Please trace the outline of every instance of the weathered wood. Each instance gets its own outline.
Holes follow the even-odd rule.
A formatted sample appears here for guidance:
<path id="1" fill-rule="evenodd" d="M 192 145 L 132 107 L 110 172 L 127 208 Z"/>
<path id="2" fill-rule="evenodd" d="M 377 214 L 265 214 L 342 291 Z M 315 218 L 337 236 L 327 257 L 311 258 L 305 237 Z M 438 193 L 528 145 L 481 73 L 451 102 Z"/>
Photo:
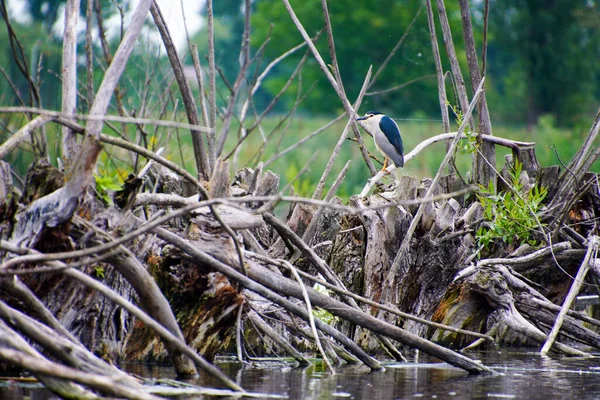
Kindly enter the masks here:
<path id="1" fill-rule="evenodd" d="M 522 334 L 536 342 L 541 343 L 545 342 L 548 336 L 521 315 L 517 309 L 515 300 L 510 288 L 511 285 L 514 289 L 528 288 L 528 285 L 510 273 L 510 272 L 505 266 L 497 265 L 489 267 L 482 267 L 474 274 L 466 278 L 466 284 L 469 289 L 480 295 L 484 296 L 490 306 L 499 312 L 502 322 L 515 331 Z M 570 355 L 586 356 L 588 354 L 565 345 L 557 343 L 556 350 L 564 353 Z M 536 291 L 530 290 L 533 294 Z"/>
<path id="2" fill-rule="evenodd" d="M 328 310 L 333 314 L 346 319 L 386 336 L 416 348 L 466 370 L 472 373 L 492 372 L 487 367 L 455 352 L 434 344 L 404 330 L 377 319 L 361 311 L 355 309 L 325 295 L 319 293 L 310 288 L 306 288 L 314 305 Z M 247 288 L 256 292 L 272 300 L 276 298 L 256 284 L 257 282 L 277 292 L 296 297 L 302 299 L 302 293 L 296 283 L 285 278 L 275 276 L 262 266 L 254 265 L 248 269 L 248 278 L 230 267 L 210 257 L 159 228 L 155 228 L 155 232 L 163 239 L 176 244 L 181 249 L 205 265 L 209 265 L 214 269 L 239 282 Z M 325 329 L 325 325 L 320 324 L 319 329 Z"/>
<path id="3" fill-rule="evenodd" d="M 358 215 L 346 215 L 341 218 L 340 228 L 333 241 L 332 247 L 327 261 L 333 271 L 350 291 L 354 293 L 363 293 L 363 279 L 364 254 L 366 242 L 365 230 Z"/>
<path id="4" fill-rule="evenodd" d="M 210 198 L 224 198 L 229 197 L 230 188 L 229 177 L 229 163 L 219 158 L 216 161 L 216 165 L 213 166 L 212 177 L 211 175 L 209 186 L 209 194 Z"/>
<path id="5" fill-rule="evenodd" d="M 427 322 L 433 320 L 469 330 L 492 333 L 503 343 L 525 343 L 531 346 L 544 341 L 558 309 L 549 301 L 562 302 L 570 284 L 567 274 L 573 274 L 581 260 L 585 237 L 595 229 L 594 223 L 600 201 L 596 192 L 583 187 L 565 220 L 571 225 L 558 231 L 563 241 L 539 252 L 529 246 L 497 246 L 497 259 L 483 259 L 475 263 L 475 232 L 483 218 L 483 209 L 473 196 L 441 197 L 418 204 L 421 197 L 447 193 L 464 185 L 453 177 L 421 182 L 401 175 L 394 190 L 351 199 L 354 210 L 336 201 L 327 204 L 293 204 L 293 212 L 284 222 L 260 215 L 282 198 L 237 203 L 241 208 L 207 201 L 219 214 L 224 225 L 215 218 L 210 208 L 199 209 L 195 203 L 200 197 L 182 198 L 183 185 L 179 175 L 153 167 L 149 184 L 160 192 L 137 194 L 132 210 L 148 216 L 164 210 L 177 217 L 177 223 L 160 221 L 172 231 L 156 228 L 157 235 L 138 235 L 125 254 L 108 258 L 121 272 L 106 264 L 83 268 L 85 272 L 122 291 L 125 296 L 153 309 L 150 294 L 135 294 L 129 282 L 142 279 L 155 280 L 160 291 L 153 292 L 170 300 L 159 307 L 172 309 L 185 338 L 197 352 L 210 359 L 230 344 L 241 305 L 253 301 L 242 286 L 261 294 L 268 306 L 263 310 L 285 323 L 299 323 L 298 329 L 286 329 L 268 320 L 289 343 L 314 351 L 312 340 L 318 337 L 328 358 L 334 361 L 359 359 L 375 370 L 382 367 L 364 349 L 374 354 L 382 348 L 378 340 L 387 341 L 386 348 L 396 350 L 388 338 L 421 350 L 473 372 L 488 371 L 483 367 L 425 339 L 432 338 L 447 347 L 462 347 L 472 342 L 468 333 L 444 330 Z M 132 308 L 122 311 L 92 291 L 59 275 L 31 275 L 22 278 L 73 335 L 90 349 L 108 358 L 165 359 L 164 345 L 153 333 L 131 317 Z M 317 336 L 295 315 L 305 319 L 310 317 L 305 307 L 284 297 L 303 298 L 298 282 L 286 278 L 292 263 L 300 270 L 322 274 L 330 283 L 381 302 L 383 284 L 390 271 L 396 271 L 386 309 L 372 303 L 358 308 L 355 297 L 341 290 L 330 296 L 306 289 L 311 303 L 337 316 L 332 326 L 316 321 Z M 208 190 L 211 196 L 239 196 L 279 194 L 279 176 L 259 168 L 241 171 L 230 186 L 226 165 L 220 163 L 206 189 L 187 174 L 185 178 L 198 190 Z M 43 252 L 67 251 L 112 239 L 83 231 L 79 218 L 42 224 L 35 240 Z M 594 319 L 577 318 L 569 311 L 556 350 L 566 354 L 583 355 L 566 342 L 573 340 L 596 347 L 600 344 L 600 335 L 583 326 L 582 321 L 594 323 Z M 553 181 L 552 169 L 538 172 L 533 147 L 526 143 L 510 142 L 514 159 L 528 160 L 520 179 L 524 187 Z M 92 215 L 106 231 L 120 236 L 132 227 L 101 216 L 92 195 L 74 204 L 87 219 Z M 31 202 L 62 186 L 62 175 L 47 169 L 48 182 L 24 193 L 22 202 Z M 420 207 L 422 216 L 411 233 L 406 252 L 394 270 L 393 261 Z M 179 336 L 174 339 L 159 328 L 160 336 L 177 350 L 193 358 Z M 10 232 L 12 217 L 2 215 L 2 234 Z M 247 250 L 240 257 L 235 245 L 241 235 Z M 584 173 L 582 182 L 593 183 L 596 175 Z M 43 318 L 60 331 L 49 314 Z M 239 272 L 241 258 L 248 275 Z M 503 139 L 495 137 L 490 143 L 499 144 Z M 279 240 L 271 223 L 285 240 Z M 300 361 L 303 356 L 288 349 Z M 344 346 L 337 348 L 333 339 Z M 307 274 L 304 281 L 313 282 Z"/>
<path id="6" fill-rule="evenodd" d="M 65 27 L 63 35 L 62 70 L 61 79 L 62 77 L 62 112 L 67 115 L 71 115 L 76 112 L 77 98 L 77 25 L 79 16 L 80 6 L 80 0 L 68 0 L 65 9 Z M 78 149 L 75 133 L 67 127 L 63 125 L 61 147 L 63 160 L 67 166 L 70 164 L 70 158 L 77 153 Z"/>
<path id="7" fill-rule="evenodd" d="M 14 298 L 21 302 L 24 310 L 31 312 L 35 315 L 37 315 L 40 320 L 60 334 L 77 344 L 82 344 L 69 330 L 68 331 L 35 295 L 19 278 L 17 275 L 13 277 L 0 279 L 0 288 L 5 294 Z"/>
<path id="8" fill-rule="evenodd" d="M 59 267 L 63 274 L 84 284 L 87 288 L 91 288 L 105 296 L 117 305 L 121 306 L 153 329 L 162 338 L 175 346 L 180 351 L 188 356 L 199 367 L 218 379 L 228 387 L 236 391 L 244 391 L 241 387 L 227 377 L 211 364 L 201 357 L 178 338 L 161 325 L 154 320 L 133 304 L 117 294 L 114 290 L 92 278 L 86 274 L 76 269 L 70 268 L 60 261 L 48 261 L 49 265 L 55 268 Z M 21 254 L 24 251 L 16 246 L 3 244 L 3 246 L 13 252 Z"/>
<path id="9" fill-rule="evenodd" d="M 196 106 L 195 100 L 183 70 L 183 65 L 173 42 L 168 28 L 158 4 L 152 0 L 150 10 L 152 16 L 161 36 L 164 45 L 182 97 L 187 117 L 190 123 L 194 125 L 199 125 L 200 120 Z M 201 179 L 205 181 L 209 180 L 213 167 L 210 163 L 210 159 L 206 149 L 205 140 L 201 132 L 195 129 L 191 129 L 191 135 L 195 159 L 196 168 Z"/>
<path id="10" fill-rule="evenodd" d="M 26 369 L 30 363 L 34 367 L 44 361 L 44 357 L 40 354 L 18 334 L 2 320 L 0 318 L 0 358 L 16 364 Z M 72 398 L 87 399 L 96 399 L 97 397 L 94 393 L 80 386 L 69 381 L 67 376 L 63 376 L 64 380 L 53 377 L 51 370 L 35 370 L 34 372 L 39 380 L 49 389 L 60 396 L 68 399 Z M 27 358 L 27 363 L 17 360 Z"/>
<path id="11" fill-rule="evenodd" d="M 482 135 L 492 135 L 492 126 L 485 93 L 482 96 L 481 102 L 478 104 L 479 130 L 477 138 L 477 146 L 479 146 L 479 151 L 474 152 L 472 167 L 474 181 L 477 183 L 487 187 L 490 182 L 495 183 L 496 177 L 494 170 L 496 166 L 496 154 L 494 146 L 482 140 Z M 471 80 L 473 94 L 480 81 L 485 71 L 481 72 L 479 68 L 474 36 L 471 21 L 471 13 L 468 0 L 459 0 L 460 10 L 461 14 L 462 30 L 469 73 Z M 482 45 L 487 46 L 487 42 Z"/>
<path id="12" fill-rule="evenodd" d="M 134 256 L 132 252 L 123 246 L 119 246 L 117 253 L 106 258 L 106 262 L 113 266 L 127 281 L 135 291 L 140 302 L 145 310 L 178 338 L 183 340 L 183 336 L 178 325 L 169 303 L 150 274 L 147 268 Z M 165 345 L 178 374 L 182 376 L 197 374 L 195 367 L 189 358 L 182 355 L 174 346 L 167 342 Z M 99 221 L 103 217 L 107 219 L 118 219 L 118 222 L 110 221 L 108 226 L 114 226 L 118 229 L 123 229 L 128 226 L 128 217 L 113 209 L 113 214 L 110 208 L 104 216 L 100 216 Z M 89 228 L 94 234 L 90 242 L 94 244 L 101 244 L 103 239 L 107 239 L 107 234 L 92 224 L 83 224 L 81 228 L 86 234 Z"/>
<path id="13" fill-rule="evenodd" d="M 525 293 L 522 293 L 515 296 L 516 306 L 519 311 L 530 320 L 535 322 L 547 328 L 552 326 L 556 320 L 558 312 L 550 310 L 547 304 L 540 306 L 540 301 Z M 573 339 L 585 345 L 600 349 L 600 335 L 592 330 L 587 328 L 579 322 L 582 319 L 577 319 L 567 314 L 564 319 L 563 324 L 561 329 L 563 333 L 567 334 Z M 599 322 L 588 317 L 586 322 L 592 321 Z"/>
<path id="14" fill-rule="evenodd" d="M 59 335 L 55 331 L 12 308 L 0 301 L 0 318 L 10 322 L 14 327 L 23 333 L 49 352 L 56 358 L 61 360 L 67 364 L 82 371 L 106 375 L 114 378 L 118 378 L 122 383 L 137 386 L 138 382 L 135 378 L 131 377 L 114 366 L 107 363 L 98 358 L 81 345 Z"/>
<path id="15" fill-rule="evenodd" d="M 178 320 L 167 326 L 174 326 L 179 333 L 179 326 L 183 327 L 180 337 L 191 344 L 203 357 L 212 360 L 218 351 L 231 340 L 236 311 L 244 299 L 222 274 L 216 274 L 211 271 L 200 271 L 190 267 L 182 258 L 182 254 L 171 246 L 165 246 L 161 243 L 154 243 L 147 258 L 150 265 L 151 281 L 156 283 L 158 291 L 157 295 L 164 301 L 163 292 L 169 297 L 169 303 L 165 304 L 171 314 L 178 315 Z M 140 325 L 135 325 L 128 339 L 128 345 L 125 350 L 127 359 L 138 360 L 150 359 L 155 360 L 164 360 L 167 355 L 163 346 L 152 330 Z M 229 263 L 236 263 L 234 247 L 230 237 L 226 234 L 207 233 L 192 222 L 188 227 L 186 234 L 195 246 Z M 147 306 L 158 300 L 148 300 L 144 301 Z M 167 346 L 170 354 L 172 350 Z M 157 307 L 153 306 L 154 313 Z"/>
<path id="16" fill-rule="evenodd" d="M 13 243 L 21 245 L 29 245 L 35 242 L 42 231 L 45 227 L 55 227 L 69 220 L 75 211 L 85 192 L 93 180 L 92 173 L 101 150 L 99 139 L 103 123 L 102 119 L 91 119 L 86 126 L 86 136 L 82 145 L 69 170 L 65 185 L 50 194 L 31 203 L 25 211 L 17 215 L 17 222 L 11 239 Z M 90 110 L 90 116 L 101 116 L 105 114 L 115 88 L 133 48 L 135 42 L 142 28 L 145 17 L 153 0 L 141 0 L 135 9 L 126 32 L 113 59 L 106 72 Z"/>
<path id="17" fill-rule="evenodd" d="M 21 143 L 29 138 L 36 129 L 51 121 L 53 118 L 49 116 L 45 115 L 40 115 L 32 120 L 20 129 L 14 134 L 6 141 L 0 145 L 0 159 L 4 158 L 6 155 L 16 148 Z"/>
<path id="18" fill-rule="evenodd" d="M 219 205 L 214 207 L 218 212 L 220 217 L 224 223 L 228 225 L 231 229 L 236 230 L 255 229 L 261 227 L 264 222 L 261 215 L 251 213 L 240 209 L 225 205 Z M 222 228 L 221 224 L 217 221 L 209 207 L 201 207 L 192 211 L 192 215 L 196 216 L 190 221 L 196 224 L 204 230 L 208 231 Z"/>
<path id="19" fill-rule="evenodd" d="M 280 347 L 284 350 L 303 366 L 311 365 L 310 361 L 304 357 L 301 353 L 288 343 L 275 332 L 255 311 L 251 310 L 247 315 L 251 322 L 274 342 Z"/>
<path id="20" fill-rule="evenodd" d="M 591 236 L 588 240 L 588 250 L 571 287 L 565 299 L 561 310 L 558 315 L 546 342 L 544 344 L 541 350 L 542 355 L 543 354 L 547 353 L 551 348 L 561 328 L 567 314 L 567 310 L 570 309 L 584 282 L 585 277 L 590 268 L 590 262 L 596 262 L 595 258 L 591 260 L 592 255 L 596 256 L 599 244 L 599 236 Z"/>
<path id="21" fill-rule="evenodd" d="M 307 311 L 258 283 L 233 269 L 227 265 L 222 263 L 200 251 L 196 247 L 181 239 L 175 235 L 161 228 L 155 228 L 154 230 L 159 237 L 168 242 L 178 246 L 179 248 L 195 258 L 205 266 L 209 266 L 213 269 L 241 283 L 247 288 L 266 298 L 279 304 L 290 310 L 295 314 L 306 319 L 308 318 Z M 316 322 L 318 328 L 336 339 L 368 366 L 374 369 L 382 369 L 381 365 L 362 350 L 353 342 L 333 328 L 317 319 Z M 274 275 L 269 270 L 268 274 L 272 279 Z"/>

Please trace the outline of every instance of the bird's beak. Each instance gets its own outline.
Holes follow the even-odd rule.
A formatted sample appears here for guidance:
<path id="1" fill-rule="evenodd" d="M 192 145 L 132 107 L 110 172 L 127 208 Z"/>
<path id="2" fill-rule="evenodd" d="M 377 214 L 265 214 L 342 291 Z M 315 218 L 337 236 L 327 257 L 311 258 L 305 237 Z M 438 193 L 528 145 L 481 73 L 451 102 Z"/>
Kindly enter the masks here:
<path id="1" fill-rule="evenodd" d="M 361 117 L 360 117 L 355 120 L 359 121 L 365 120 L 368 118 L 365 116 Z"/>

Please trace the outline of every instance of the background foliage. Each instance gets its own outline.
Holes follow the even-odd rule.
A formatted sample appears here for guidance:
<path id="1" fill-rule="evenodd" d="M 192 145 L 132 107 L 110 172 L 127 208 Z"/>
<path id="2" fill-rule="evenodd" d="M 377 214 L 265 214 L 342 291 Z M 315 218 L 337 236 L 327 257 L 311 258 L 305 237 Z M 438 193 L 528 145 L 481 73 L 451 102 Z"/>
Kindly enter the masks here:
<path id="1" fill-rule="evenodd" d="M 600 2 L 585 0 L 490 0 L 487 60 L 487 96 L 495 134 L 515 139 L 536 141 L 541 162 L 545 165 L 558 163 L 557 153 L 547 146 L 553 145 L 561 158 L 567 160 L 574 154 L 589 126 L 600 99 Z M 424 77 L 435 73 L 423 0 L 382 1 L 336 0 L 328 2 L 343 82 L 350 99 L 357 95 L 369 65 L 378 69 L 417 15 L 415 22 L 403 43 L 370 91 L 384 90 L 417 79 L 422 79 L 401 89 L 366 97 L 360 112 L 377 108 L 398 120 L 409 150 L 424 138 L 439 133 L 440 127 L 436 79 Z M 33 105 L 60 110 L 61 37 L 58 33 L 65 0 L 24 0 L 29 18 L 12 18 L 11 22 L 20 40 L 27 66 L 40 88 L 40 102 L 36 105 L 30 95 L 26 79 L 16 66 L 10 45 L 0 46 L 0 66 L 5 77 L 0 77 L 0 105 Z M 286 146 L 296 142 L 342 111 L 341 103 L 313 59 L 309 57 L 307 64 L 269 116 L 266 126 L 277 129 L 268 134 L 274 142 L 265 149 L 258 134 L 253 134 L 241 148 L 235 167 L 267 160 Z M 184 121 L 166 56 L 156 43 L 150 40 L 139 44 L 121 81 L 126 109 L 133 115 L 166 118 L 167 114 Z M 258 61 L 251 66 L 250 77 L 258 75 L 270 61 L 302 41 L 281 1 L 256 0 L 251 3 L 251 54 Z M 225 106 L 229 91 L 240 67 L 240 48 L 244 24 L 243 1 L 215 1 L 216 61 L 223 79 L 218 82 L 220 105 Z M 291 180 L 315 153 L 319 152 L 310 171 L 296 182 L 295 189 L 305 194 L 310 192 L 343 126 L 343 122 L 332 127 L 270 166 L 286 180 Z M 276 66 L 257 92 L 253 108 L 258 114 L 280 90 L 304 54 L 303 49 Z M 193 165 L 187 132 L 153 131 L 153 146 L 168 144 L 169 156 L 191 169 Z M 315 35 L 323 28 L 321 2 L 317 0 L 293 0 L 292 6 L 311 35 Z M 347 142 L 342 159 L 355 159 L 343 190 L 350 194 L 363 183 L 368 174 L 360 159 L 355 143 Z M 425 153 L 407 167 L 409 174 L 428 177 L 437 167 L 444 149 L 436 149 Z M 457 2 L 445 1 L 458 55 L 466 73 L 460 16 Z M 471 0 L 472 18 L 480 57 L 482 49 L 484 2 Z M 148 145 L 150 134 L 134 127 L 114 124 L 105 128 L 108 133 L 136 137 L 137 142 Z M 119 9 L 126 15 L 132 4 L 126 0 L 100 2 L 104 21 L 119 16 Z M 198 45 L 201 62 L 206 63 L 206 26 L 190 27 L 191 40 Z M 22 117 L 2 116 L 1 141 L 23 123 Z M 94 39 L 96 88 L 106 66 L 99 41 Z M 58 130 L 49 126 L 47 133 L 51 161 L 58 156 L 54 136 Z M 118 44 L 120 24 L 107 23 L 106 28 L 118 31 L 111 36 L 109 46 L 113 52 Z M 112 162 L 118 170 L 138 168 L 125 158 L 113 157 Z M 84 113 L 88 108 L 83 91 L 85 79 L 82 57 L 80 110 Z M 11 154 L 8 161 L 22 164 L 21 172 L 33 157 Z M 329 51 L 323 35 L 316 43 L 327 63 Z M 9 43 L 5 20 L 0 20 L 0 43 Z M 436 27 L 445 70 L 449 70 L 439 26 Z M 285 117 L 299 95 L 307 95 L 294 113 Z M 451 82 L 448 78 L 447 89 L 451 105 L 456 105 Z M 225 154 L 232 150 L 236 140 L 235 136 L 226 145 Z M 82 33 L 78 52 L 83 56 L 85 43 Z M 179 48 L 190 66 L 187 46 Z M 88 1 L 82 0 L 81 6 L 84 11 Z M 466 169 L 469 164 L 467 156 L 463 164 Z"/>

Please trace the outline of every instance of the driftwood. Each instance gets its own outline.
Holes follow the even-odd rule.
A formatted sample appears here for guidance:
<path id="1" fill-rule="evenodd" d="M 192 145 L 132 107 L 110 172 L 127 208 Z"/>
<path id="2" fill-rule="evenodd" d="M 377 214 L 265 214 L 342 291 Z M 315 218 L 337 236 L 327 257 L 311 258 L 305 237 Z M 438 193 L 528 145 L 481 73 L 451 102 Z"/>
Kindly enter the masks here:
<path id="1" fill-rule="evenodd" d="M 178 375 L 193 375 L 201 369 L 240 395 L 244 390 L 211 363 L 218 353 L 236 351 L 243 362 L 245 347 L 251 354 L 272 355 L 281 349 L 303 365 L 308 363 L 305 352 L 318 352 L 327 365 L 361 362 L 373 370 L 382 370 L 381 357 L 405 361 L 402 352 L 416 349 L 472 373 L 493 373 L 490 369 L 466 355 L 469 348 L 490 343 L 532 345 L 570 355 L 588 356 L 571 345 L 574 341 L 600 349 L 599 320 L 569 309 L 574 297 L 600 278 L 597 262 L 598 177 L 588 170 L 600 154 L 592 145 L 600 132 L 600 111 L 582 148 L 563 171 L 560 167 L 540 168 L 532 144 L 493 137 L 486 105 L 478 102 L 486 78 L 478 69 L 466 1 L 460 2 L 474 95 L 469 103 L 442 0 L 436 0 L 464 118 L 458 132 L 450 133 L 446 109 L 444 133 L 423 141 L 404 158 L 408 162 L 435 142 L 447 141 L 449 150 L 434 178 L 421 181 L 403 175 L 390 187 L 371 190 L 388 169 L 377 174 L 356 123 L 356 112 L 371 81 L 370 68 L 355 104 L 348 100 L 342 82 L 326 0 L 322 1 L 331 65 L 327 65 L 287 0 L 283 3 L 305 41 L 285 54 L 289 54 L 306 45 L 343 104 L 347 122 L 311 199 L 284 196 L 278 175 L 259 162 L 254 169 L 246 167 L 231 179 L 227 156 L 221 157 L 244 81 L 251 86 L 240 116 L 241 137 L 232 155 L 265 114 L 245 128 L 253 96 L 272 64 L 251 83 L 246 74 L 252 62 L 248 45 L 250 4 L 247 0 L 241 68 L 230 92 L 218 139 L 215 130 L 217 121 L 212 1 L 207 2 L 209 41 L 209 99 L 201 98 L 204 127 L 159 7 L 150 0 L 141 0 L 113 59 L 104 45 L 108 66 L 96 96 L 89 91 L 90 108 L 86 116 L 73 115 L 76 90 L 73 24 L 78 1 L 69 2 L 65 45 L 64 114 L 35 108 L 4 108 L 0 111 L 39 114 L 0 146 L 0 159 L 49 122 L 64 126 L 63 148 L 78 150 L 64 159 L 68 168 L 63 172 L 41 161 L 31 165 L 21 194 L 13 187 L 10 166 L 0 160 L 0 359 L 31 371 L 49 388 L 63 397 L 93 398 L 99 395 L 132 398 L 155 398 L 140 382 L 112 365 L 120 361 L 171 360 Z M 474 187 L 443 171 L 451 167 L 455 150 L 476 106 L 481 122 L 473 168 L 477 183 L 498 180 L 497 190 L 521 196 L 508 178 L 518 160 L 523 169 L 518 181 L 525 190 L 537 186 L 549 189 L 543 212 L 535 216 L 540 249 L 494 241 L 489 248 L 477 244 L 477 230 L 488 223 Z M 189 123 L 128 117 L 116 86 L 149 10 L 159 30 L 171 63 Z M 108 122 L 133 123 L 142 131 L 145 124 L 191 130 L 197 177 L 153 150 L 100 132 Z M 102 143 L 117 146 L 135 160 L 141 155 L 151 161 L 138 175 L 132 174 L 108 205 L 90 188 Z M 349 161 L 326 193 L 325 185 L 350 128 L 372 177 L 348 205 L 334 195 L 344 180 Z M 443 109 L 446 97 L 430 1 L 428 11 Z M 510 148 L 512 155 L 500 173 L 488 159 L 497 145 Z M 289 216 L 281 219 L 272 210 L 281 201 L 291 202 Z M 120 117 L 105 115 L 114 93 Z M 80 147 L 76 145 L 72 133 L 85 135 Z M 97 12 L 101 39 L 104 35 L 101 12 Z M 201 82 L 199 59 L 195 56 L 195 69 Z M 85 127 L 76 122 L 76 117 L 86 121 Z M 297 75 L 306 55 L 288 83 Z"/>
<path id="2" fill-rule="evenodd" d="M 483 260 L 459 274 L 474 250 L 473 232 L 482 217 L 476 202 L 466 207 L 451 198 L 430 202 L 414 239 L 420 245 L 411 247 L 409 268 L 402 270 L 395 291 L 403 294 L 394 305 L 400 311 L 429 320 L 433 319 L 454 327 L 483 332 L 489 324 L 498 322 L 533 341 L 543 341 L 547 336 L 530 322 L 539 323 L 546 329 L 552 325 L 552 312 L 541 313 L 533 300 L 552 304 L 520 274 L 539 273 L 540 259 L 550 262 L 553 257 L 561 257 L 571 246 L 556 245 L 525 256 L 495 260 Z M 125 287 L 136 280 L 129 276 L 138 262 L 152 264 L 152 275 L 169 299 L 185 337 L 202 354 L 210 359 L 233 339 L 236 316 L 243 299 L 239 284 L 282 306 L 301 318 L 307 318 L 307 311 L 280 296 L 291 296 L 302 301 L 303 295 L 298 285 L 285 277 L 285 268 L 275 275 L 267 269 L 273 267 L 262 259 L 246 254 L 247 276 L 240 272 L 233 239 L 197 197 L 187 198 L 172 194 L 142 194 L 136 196 L 134 207 L 144 206 L 185 208 L 190 210 L 183 239 L 161 228 L 153 228 L 158 238 L 140 238 L 136 255 L 107 257 L 107 261 L 115 266 L 130 262 L 125 269 Z M 222 222 L 254 239 L 253 232 L 276 230 L 289 241 L 289 256 L 294 256 L 296 247 L 307 259 L 296 258 L 298 265 L 307 270 L 314 268 L 335 288 L 349 288 L 375 302 L 381 301 L 381 288 L 399 245 L 397 240 L 407 229 L 417 205 L 411 202 L 428 191 L 415 181 L 403 176 L 394 193 L 375 194 L 366 201 L 357 199 L 363 209 L 356 208 L 355 214 L 338 211 L 332 214 L 328 223 L 319 225 L 314 234 L 318 236 L 335 224 L 338 228 L 330 232 L 331 245 L 318 247 L 321 255 L 317 254 L 287 226 L 268 213 L 260 216 L 231 205 L 218 206 Z M 376 369 L 380 365 L 352 343 L 352 338 L 371 352 L 377 352 L 378 342 L 369 332 L 392 339 L 401 345 L 419 349 L 473 372 L 487 371 L 484 367 L 463 356 L 419 338 L 436 338 L 440 343 L 460 347 L 470 343 L 464 333 L 453 331 L 388 314 L 385 322 L 373 317 L 373 304 L 359 310 L 355 299 L 339 294 L 349 305 L 307 288 L 311 303 L 336 315 L 347 336 L 318 321 L 317 327 L 332 336 L 359 359 Z M 160 359 L 164 357 L 160 345 L 148 329 L 128 321 L 119 344 L 108 345 L 107 353 L 118 359 Z M 589 345 L 598 346 L 600 342 L 597 334 L 583 327 L 577 319 L 568 317 L 563 328 L 565 333 Z M 101 243 L 109 238 L 82 219 L 77 225 L 76 243 L 88 235 L 87 246 Z M 108 209 L 104 216 L 95 217 L 104 229 L 129 230 L 118 210 Z M 258 246 L 267 260 L 265 239 L 274 244 L 278 236 L 272 233 L 261 242 L 255 240 L 248 244 L 254 253 Z M 184 299 L 201 297 L 210 293 L 210 299 L 206 306 L 190 303 Z M 554 349 L 573 355 L 583 353 L 557 342 Z M 295 334 L 288 331 L 278 343 L 285 348 Z M 250 309 L 251 319 L 266 333 L 265 327 Z M 309 207 L 304 212 L 308 220 L 303 226 L 308 226 L 313 218 Z M 87 347 L 95 338 L 78 335 Z M 111 276 L 122 276 L 110 268 L 103 272 Z M 34 289 L 46 292 L 44 280 Z M 173 248 L 155 243 L 156 240 L 170 242 Z M 444 190 L 439 187 L 428 192 L 439 195 Z M 55 235 L 68 233 L 60 228 L 52 230 Z M 497 282 L 500 291 L 489 286 L 490 282 Z M 251 174 L 255 187 L 261 181 Z M 292 353 L 301 363 L 304 359 L 297 353 Z M 353 326 L 361 326 L 359 331 L 347 330 Z M 246 204 L 257 204 L 250 196 Z M 284 246 L 279 256 L 287 257 Z M 263 193 L 274 193 L 273 189 L 263 189 Z M 330 260 L 335 267 L 331 269 L 325 260 Z M 115 217 L 121 220 L 119 224 L 111 222 Z M 358 277 L 350 271 L 362 271 Z M 210 319 L 212 328 L 205 325 Z M 495 330 L 506 334 L 506 329 Z M 181 307 L 187 303 L 193 307 Z"/>

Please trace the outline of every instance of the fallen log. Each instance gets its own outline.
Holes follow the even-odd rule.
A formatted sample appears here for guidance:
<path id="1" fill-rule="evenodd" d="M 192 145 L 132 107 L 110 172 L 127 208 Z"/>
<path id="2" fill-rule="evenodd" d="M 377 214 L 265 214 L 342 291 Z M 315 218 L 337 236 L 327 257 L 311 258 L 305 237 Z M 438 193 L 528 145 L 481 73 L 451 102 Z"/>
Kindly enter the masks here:
<path id="1" fill-rule="evenodd" d="M 355 309 L 329 297 L 307 288 L 312 302 L 316 305 L 327 310 L 333 314 L 388 337 L 392 338 L 412 347 L 416 348 L 472 373 L 493 372 L 489 368 L 460 354 L 435 344 Z M 267 287 L 274 291 L 301 299 L 302 295 L 301 290 L 294 282 L 282 277 L 276 277 L 267 269 L 259 265 L 254 265 L 248 269 L 248 277 L 247 277 L 225 264 L 200 251 L 195 247 L 163 229 L 155 228 L 157 235 L 166 241 L 177 246 L 197 261 L 241 283 L 244 287 L 272 300 L 273 296 L 262 285 Z M 370 366 L 378 366 L 369 361 Z M 318 327 L 323 330 L 323 326 Z"/>

